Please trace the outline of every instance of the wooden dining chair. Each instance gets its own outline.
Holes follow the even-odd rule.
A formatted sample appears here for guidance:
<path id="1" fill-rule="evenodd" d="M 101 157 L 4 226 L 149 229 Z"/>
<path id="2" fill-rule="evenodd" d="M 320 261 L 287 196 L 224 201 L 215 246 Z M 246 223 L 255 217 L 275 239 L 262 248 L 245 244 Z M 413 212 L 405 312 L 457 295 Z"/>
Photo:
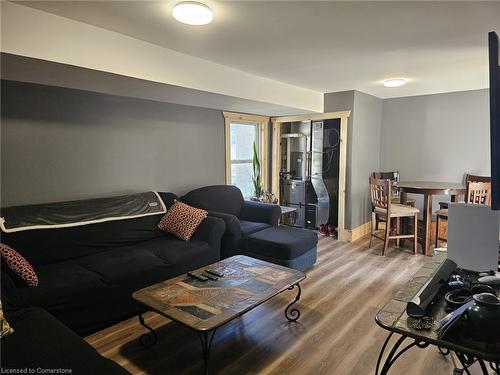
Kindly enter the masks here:
<path id="1" fill-rule="evenodd" d="M 387 172 L 373 172 L 372 175 L 373 178 L 378 179 L 390 180 L 394 183 L 400 182 L 400 175 L 399 171 L 391 171 Z M 401 195 L 397 187 L 392 184 L 391 198 L 391 202 L 397 204 L 401 203 Z M 411 198 L 407 198 L 406 204 L 410 206 L 415 207 L 416 203 L 415 199 Z M 380 222 L 385 222 L 384 218 L 376 216 L 376 230 L 378 230 Z"/>
<path id="2" fill-rule="evenodd" d="M 465 176 L 465 181 L 467 189 L 465 197 L 465 203 L 470 204 L 491 205 L 491 177 L 479 176 L 467 174 Z M 436 230 L 435 247 L 439 247 L 440 241 L 447 241 L 447 238 L 441 237 L 439 233 L 439 223 L 448 219 L 448 202 L 440 202 L 440 209 L 436 213 Z"/>
<path id="3" fill-rule="evenodd" d="M 400 182 L 400 175 L 399 171 L 392 171 L 388 172 L 373 172 L 372 174 L 373 178 L 378 179 L 388 179 L 395 183 Z M 393 184 L 391 196 L 392 203 L 401 203 L 401 195 L 397 187 Z M 416 203 L 415 199 L 411 198 L 407 198 L 407 203 L 405 204 L 415 207 L 415 203 Z"/>
<path id="4" fill-rule="evenodd" d="M 389 240 L 396 240 L 396 246 L 399 247 L 400 239 L 413 239 L 413 248 L 414 254 L 417 254 L 417 239 L 418 217 L 419 210 L 417 208 L 392 202 L 392 181 L 389 179 L 378 179 L 370 177 L 369 181 L 372 210 L 371 232 L 369 248 L 371 248 L 373 237 L 384 241 L 382 255 L 384 255 L 388 246 Z M 413 234 L 401 234 L 401 218 L 406 217 L 413 218 Z M 385 236 L 381 237 L 377 235 L 377 216 L 381 217 L 386 221 Z M 396 226 L 395 234 L 391 234 L 391 220 L 396 219 Z"/>

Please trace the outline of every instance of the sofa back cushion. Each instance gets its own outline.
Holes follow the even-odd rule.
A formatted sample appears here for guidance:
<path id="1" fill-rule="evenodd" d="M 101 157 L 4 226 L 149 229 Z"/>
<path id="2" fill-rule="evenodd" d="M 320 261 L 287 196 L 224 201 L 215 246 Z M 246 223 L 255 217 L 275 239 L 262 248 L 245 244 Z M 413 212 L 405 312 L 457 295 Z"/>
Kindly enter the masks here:
<path id="1" fill-rule="evenodd" d="M 21 254 L 33 267 L 77 258 L 105 251 L 112 247 L 127 246 L 166 235 L 156 227 L 165 213 L 153 215 L 127 219 L 109 221 L 70 227 L 26 230 L 8 233 L 2 233 L 2 243 L 9 245 Z M 168 210 L 176 196 L 170 193 L 159 193 Z"/>
<path id="2" fill-rule="evenodd" d="M 244 198 L 239 188 L 229 185 L 215 185 L 199 188 L 191 191 L 181 198 L 182 201 L 189 205 L 209 211 L 215 211 L 233 215 L 239 218 Z"/>

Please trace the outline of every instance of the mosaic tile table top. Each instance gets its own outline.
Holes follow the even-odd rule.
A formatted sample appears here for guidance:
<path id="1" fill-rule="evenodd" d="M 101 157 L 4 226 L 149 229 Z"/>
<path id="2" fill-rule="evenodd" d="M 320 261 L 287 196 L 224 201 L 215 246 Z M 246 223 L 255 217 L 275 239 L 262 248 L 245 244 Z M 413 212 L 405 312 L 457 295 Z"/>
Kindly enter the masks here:
<path id="1" fill-rule="evenodd" d="M 303 272 L 241 255 L 237 255 L 197 270 L 201 272 L 208 268 L 221 272 L 225 276 L 215 281 L 200 281 L 185 274 L 163 282 L 144 288 L 133 293 L 133 298 L 151 309 L 168 318 L 198 331 L 210 331 L 239 316 L 303 280 L 306 276 Z"/>
<path id="2" fill-rule="evenodd" d="M 446 348 L 463 353 L 468 353 L 481 358 L 497 362 L 500 361 L 500 347 L 497 345 L 488 345 L 472 341 L 463 337 L 457 332 L 452 331 L 450 337 L 447 336 L 446 340 L 438 338 L 438 333 L 434 330 L 415 330 L 412 326 L 414 319 L 408 316 L 406 312 L 407 303 L 416 295 L 419 290 L 438 268 L 446 258 L 446 253 L 438 253 L 428 259 L 424 265 L 403 288 L 398 291 L 392 298 L 376 315 L 375 320 L 381 327 L 389 331 L 397 333 L 444 348 Z M 444 295 L 440 294 L 437 298 L 436 302 L 429 314 L 436 322 L 444 318 L 447 314 L 444 310 L 445 305 Z"/>

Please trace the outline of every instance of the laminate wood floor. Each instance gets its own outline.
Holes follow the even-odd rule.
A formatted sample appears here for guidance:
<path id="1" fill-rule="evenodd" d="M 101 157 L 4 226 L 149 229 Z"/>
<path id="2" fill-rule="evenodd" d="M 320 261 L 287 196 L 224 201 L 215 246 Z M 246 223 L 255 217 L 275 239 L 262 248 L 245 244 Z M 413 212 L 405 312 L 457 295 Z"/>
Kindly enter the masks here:
<path id="1" fill-rule="evenodd" d="M 381 244 L 376 241 L 373 249 L 368 249 L 368 240 L 363 240 L 353 243 L 346 243 L 327 238 L 321 238 L 318 247 L 318 262 L 307 274 L 307 278 L 302 284 L 302 296 L 300 303 L 301 317 L 297 323 L 288 323 L 284 316 L 284 309 L 295 296 L 295 290 L 283 293 L 218 330 L 211 348 L 210 373 L 225 375 L 278 374 L 297 375 L 320 374 L 349 374 L 358 375 L 373 374 L 378 353 L 387 335 L 374 321 L 374 315 L 385 303 L 425 262 L 423 255 L 413 256 L 410 250 L 390 248 L 385 257 L 381 257 Z M 133 374 L 167 375 L 203 373 L 202 353 L 199 338 L 195 333 L 154 313 L 146 313 L 146 322 L 157 330 L 159 340 L 156 345 L 148 349 L 142 348 L 137 339 L 145 330 L 135 317 L 87 337 L 87 341 L 103 355 L 117 362 Z M 398 360 L 389 374 L 452 374 L 453 368 L 449 359 L 442 357 L 435 348 L 418 349 L 414 348 Z"/>

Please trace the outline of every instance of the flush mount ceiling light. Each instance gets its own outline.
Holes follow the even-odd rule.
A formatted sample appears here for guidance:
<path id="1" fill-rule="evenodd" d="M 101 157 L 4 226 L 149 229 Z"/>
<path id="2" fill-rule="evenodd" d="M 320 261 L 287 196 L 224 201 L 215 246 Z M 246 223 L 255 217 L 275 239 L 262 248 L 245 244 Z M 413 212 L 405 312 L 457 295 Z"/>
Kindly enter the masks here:
<path id="1" fill-rule="evenodd" d="M 184 1 L 175 5 L 172 12 L 173 17 L 178 21 L 185 24 L 194 25 L 204 25 L 208 24 L 213 21 L 213 13 L 211 9 L 207 6 L 199 2 L 193 1 Z"/>
<path id="2" fill-rule="evenodd" d="M 406 79 L 399 78 L 397 79 L 389 79 L 384 81 L 383 84 L 385 87 L 392 88 L 400 87 L 406 85 L 407 81 Z"/>

